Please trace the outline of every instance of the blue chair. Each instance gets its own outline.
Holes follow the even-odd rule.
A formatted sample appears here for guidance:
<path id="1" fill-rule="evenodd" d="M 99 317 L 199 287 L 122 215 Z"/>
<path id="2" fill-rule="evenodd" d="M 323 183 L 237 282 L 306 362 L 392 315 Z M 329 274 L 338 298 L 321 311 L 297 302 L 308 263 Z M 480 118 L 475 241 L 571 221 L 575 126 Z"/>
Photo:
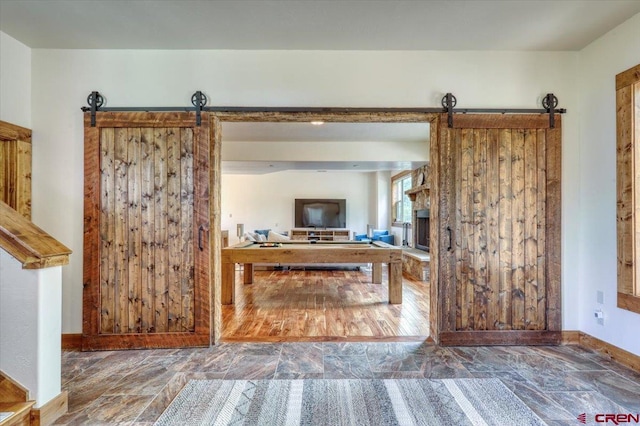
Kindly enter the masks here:
<path id="1" fill-rule="evenodd" d="M 370 238 L 365 234 L 358 234 L 354 236 L 355 241 L 381 241 L 389 244 L 394 245 L 395 238 L 393 234 L 389 234 L 389 230 L 373 230 L 372 237 Z"/>
<path id="2" fill-rule="evenodd" d="M 389 230 L 373 230 L 372 239 L 374 241 L 380 241 L 384 242 L 388 244 L 394 245 L 395 238 L 393 234 L 389 234 Z"/>

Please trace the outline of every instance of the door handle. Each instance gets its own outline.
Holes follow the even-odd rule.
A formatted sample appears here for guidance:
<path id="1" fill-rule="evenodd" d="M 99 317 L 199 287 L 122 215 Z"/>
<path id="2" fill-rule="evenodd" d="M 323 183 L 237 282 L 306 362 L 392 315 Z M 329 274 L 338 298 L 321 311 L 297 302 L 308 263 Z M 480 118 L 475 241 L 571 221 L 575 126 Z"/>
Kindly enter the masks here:
<path id="1" fill-rule="evenodd" d="M 449 241 L 447 251 L 451 251 L 452 249 L 452 230 L 450 226 L 447 226 L 446 231 L 447 229 Z"/>
<path id="2" fill-rule="evenodd" d="M 205 230 L 205 229 L 204 225 L 200 225 L 198 229 L 198 247 L 201 252 L 202 250 L 203 252 L 204 248 L 202 244 L 202 236 Z"/>

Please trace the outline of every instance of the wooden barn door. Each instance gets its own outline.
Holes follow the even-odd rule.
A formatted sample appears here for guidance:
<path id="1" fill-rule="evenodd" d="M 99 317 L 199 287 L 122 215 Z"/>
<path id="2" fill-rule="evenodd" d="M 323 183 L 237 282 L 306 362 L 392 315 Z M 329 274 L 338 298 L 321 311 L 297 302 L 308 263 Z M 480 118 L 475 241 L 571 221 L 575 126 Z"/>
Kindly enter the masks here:
<path id="1" fill-rule="evenodd" d="M 560 118 L 556 117 L 555 129 L 549 128 L 549 115 L 455 115 L 453 129 L 446 126 L 446 116 L 442 119 L 434 167 L 438 173 L 439 199 L 440 322 L 439 327 L 439 343 L 445 345 L 540 344 L 556 344 L 560 342 L 560 244 L 561 223 L 560 188 L 561 144 Z"/>
<path id="2" fill-rule="evenodd" d="M 84 350 L 134 348 L 199 346 L 210 344 L 209 213 L 209 117 L 203 114 L 201 126 L 197 126 L 194 113 L 120 113 L 98 112 L 95 127 L 91 127 L 89 113 L 85 114 L 85 210 L 84 255 L 83 333 L 82 344 Z"/>

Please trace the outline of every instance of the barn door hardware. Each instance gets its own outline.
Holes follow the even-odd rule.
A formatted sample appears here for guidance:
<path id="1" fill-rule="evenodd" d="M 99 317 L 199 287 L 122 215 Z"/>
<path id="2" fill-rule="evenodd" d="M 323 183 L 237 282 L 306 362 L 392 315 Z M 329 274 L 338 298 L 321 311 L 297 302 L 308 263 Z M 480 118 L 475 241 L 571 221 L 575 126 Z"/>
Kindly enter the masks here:
<path id="1" fill-rule="evenodd" d="M 469 113 L 490 113 L 505 114 L 509 113 L 516 114 L 549 114 L 549 120 L 550 128 L 555 128 L 555 114 L 562 114 L 567 112 L 565 108 L 558 109 L 558 98 L 552 93 L 548 93 L 542 100 L 542 109 L 516 109 L 510 108 L 506 109 L 492 108 L 455 108 L 457 101 L 456 97 L 448 92 L 441 100 L 442 109 L 440 112 L 447 113 L 447 121 L 449 129 L 453 127 L 453 113 L 460 113 L 464 114 Z"/>
<path id="2" fill-rule="evenodd" d="M 456 97 L 450 93 L 447 93 L 442 99 L 441 103 L 443 107 L 446 111 L 448 116 L 448 127 L 451 128 L 453 127 L 453 109 L 457 103 Z"/>
<path id="3" fill-rule="evenodd" d="M 87 104 L 90 106 L 81 107 L 82 112 L 91 112 L 91 127 L 96 127 L 96 112 L 100 111 L 107 112 L 132 112 L 136 111 L 151 112 L 165 112 L 182 111 L 187 112 L 196 111 L 196 125 L 201 126 L 201 113 L 207 110 L 205 106 L 207 102 L 207 96 L 201 91 L 197 91 L 192 95 L 191 100 L 193 107 L 107 107 L 103 107 L 104 103 L 104 97 L 98 91 L 94 91 L 87 97 Z"/>
<path id="4" fill-rule="evenodd" d="M 549 120 L 550 128 L 555 128 L 555 109 L 558 104 L 558 99 L 553 93 L 549 93 L 542 99 L 542 106 L 546 109 L 549 114 Z"/>
<path id="5" fill-rule="evenodd" d="M 191 97 L 191 101 L 196 109 L 196 125 L 199 126 L 201 125 L 201 115 L 203 108 L 207 103 L 207 99 L 205 95 L 200 91 L 196 91 Z"/>
<path id="6" fill-rule="evenodd" d="M 96 112 L 102 107 L 104 103 L 104 99 L 98 91 L 94 91 L 88 96 L 87 100 L 91 113 L 91 127 L 95 127 L 96 123 Z"/>
<path id="7" fill-rule="evenodd" d="M 95 127 L 96 111 L 125 112 L 141 111 L 148 112 L 158 112 L 181 111 L 189 112 L 196 111 L 196 125 L 201 126 L 202 112 L 233 113 L 237 112 L 272 113 L 305 113 L 314 114 L 351 113 L 378 113 L 382 112 L 407 113 L 446 113 L 448 127 L 453 128 L 454 114 L 479 113 L 510 114 L 549 114 L 550 129 L 555 127 L 555 115 L 566 113 L 566 109 L 558 107 L 558 98 L 550 92 L 542 99 L 542 108 L 535 109 L 493 108 L 456 108 L 457 99 L 452 93 L 448 93 L 441 99 L 441 107 L 393 108 L 366 108 L 324 107 L 253 107 L 231 106 L 206 106 L 208 97 L 201 91 L 196 91 L 191 97 L 192 107 L 103 107 L 104 99 L 99 92 L 95 91 L 89 95 L 87 102 L 90 106 L 81 108 L 83 112 L 91 112 L 91 126 Z"/>

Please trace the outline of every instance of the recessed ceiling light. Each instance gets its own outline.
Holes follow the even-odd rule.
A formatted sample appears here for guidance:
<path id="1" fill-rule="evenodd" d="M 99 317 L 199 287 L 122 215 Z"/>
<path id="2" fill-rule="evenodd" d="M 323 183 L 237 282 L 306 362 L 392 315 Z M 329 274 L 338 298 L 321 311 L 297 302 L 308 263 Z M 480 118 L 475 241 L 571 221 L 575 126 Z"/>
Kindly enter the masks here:
<path id="1" fill-rule="evenodd" d="M 311 121 L 311 124 L 315 126 L 319 126 L 324 124 L 324 121 Z"/>

